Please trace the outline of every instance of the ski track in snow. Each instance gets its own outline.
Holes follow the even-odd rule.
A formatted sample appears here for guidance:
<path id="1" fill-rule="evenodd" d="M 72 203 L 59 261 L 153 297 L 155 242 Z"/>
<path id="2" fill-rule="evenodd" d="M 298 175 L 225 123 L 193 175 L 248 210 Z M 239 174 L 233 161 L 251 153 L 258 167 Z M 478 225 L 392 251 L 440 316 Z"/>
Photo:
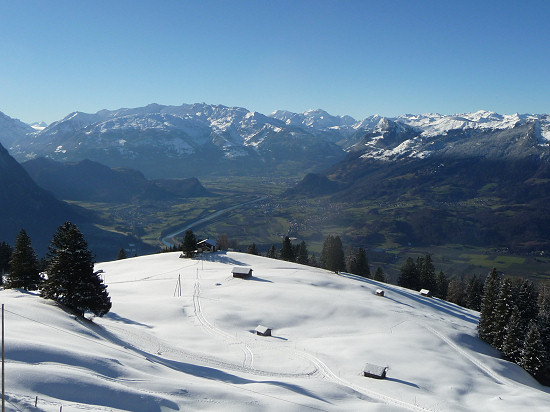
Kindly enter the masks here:
<path id="1" fill-rule="evenodd" d="M 196 317 L 203 327 L 204 326 L 208 332 L 214 335 L 218 335 L 232 344 L 239 345 L 244 354 L 244 358 L 242 368 L 246 370 L 253 369 L 253 362 L 254 356 L 252 351 L 247 343 L 211 324 L 204 316 L 200 302 L 200 283 L 197 279 L 195 283 L 193 296 L 194 312 Z M 197 278 L 198 280 L 198 273 Z"/>
<path id="2" fill-rule="evenodd" d="M 315 365 L 317 371 L 321 373 L 323 378 L 378 400 L 386 404 L 390 404 L 414 411 L 426 411 L 431 410 L 402 401 L 354 384 L 338 377 L 321 359 L 307 352 L 303 351 L 293 350 L 287 346 L 286 349 L 290 349 L 296 355 L 306 359 Z M 202 325 L 206 327 L 209 332 L 220 335 L 223 338 L 235 343 L 240 344 L 245 354 L 243 364 L 243 368 L 247 371 L 255 371 L 252 367 L 253 357 L 253 353 L 248 344 L 245 342 L 212 325 L 204 316 L 200 303 L 200 284 L 199 271 L 197 271 L 193 297 L 194 309 L 195 315 Z"/>
<path id="3" fill-rule="evenodd" d="M 463 357 L 472 363 L 485 374 L 489 377 L 493 379 L 496 383 L 501 385 L 506 384 L 499 375 L 494 372 L 488 367 L 478 360 L 463 350 L 450 339 L 431 327 L 425 324 L 420 322 L 415 322 L 420 326 L 424 328 L 443 341 L 448 345 L 455 351 Z"/>

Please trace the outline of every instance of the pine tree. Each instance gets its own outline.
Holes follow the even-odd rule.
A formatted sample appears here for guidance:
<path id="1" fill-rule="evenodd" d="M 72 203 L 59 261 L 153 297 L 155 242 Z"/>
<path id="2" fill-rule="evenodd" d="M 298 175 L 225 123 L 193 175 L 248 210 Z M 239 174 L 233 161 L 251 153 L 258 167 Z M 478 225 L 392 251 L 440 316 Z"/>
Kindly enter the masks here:
<path id="1" fill-rule="evenodd" d="M 541 338 L 536 322 L 532 319 L 529 324 L 527 334 L 525 338 L 523 349 L 521 355 L 520 365 L 528 372 L 533 375 L 535 375 L 543 365 L 546 355 L 544 352 L 544 347 L 542 343 Z"/>
<path id="2" fill-rule="evenodd" d="M 31 240 L 23 228 L 16 238 L 15 245 L 9 262 L 10 270 L 5 283 L 5 288 L 20 288 L 28 290 L 37 290 L 41 282 L 39 271 L 39 263 L 35 253 L 31 245 Z"/>
<path id="3" fill-rule="evenodd" d="M 70 222 L 66 223 L 58 228 L 51 241 L 48 254 L 47 278 L 41 291 L 41 296 L 54 300 L 66 306 L 82 316 L 89 310 L 97 316 L 103 316 L 110 310 L 111 304 L 106 287 L 93 269 L 92 255 L 84 238 L 77 226 Z"/>
<path id="4" fill-rule="evenodd" d="M 339 236 L 328 235 L 325 239 L 322 250 L 320 258 L 320 265 L 324 268 L 332 271 L 337 272 L 345 270 L 345 261 L 343 248 L 341 240 Z"/>
<path id="5" fill-rule="evenodd" d="M 386 280 L 384 272 L 382 268 L 383 267 L 378 267 L 375 272 L 374 276 L 374 280 L 382 282 L 386 282 Z"/>
<path id="6" fill-rule="evenodd" d="M 117 260 L 127 259 L 127 255 L 124 249 L 125 248 L 121 248 L 118 253 L 117 256 Z"/>
<path id="7" fill-rule="evenodd" d="M 301 241 L 301 243 L 297 245 L 296 252 L 296 262 L 300 264 L 307 265 L 310 263 L 309 256 L 307 248 L 305 241 Z"/>
<path id="8" fill-rule="evenodd" d="M 437 276 L 436 289 L 435 296 L 441 299 L 446 299 L 448 291 L 449 283 L 449 281 L 447 277 L 442 270 L 441 270 Z"/>
<path id="9" fill-rule="evenodd" d="M 196 237 L 191 229 L 187 229 L 185 232 L 184 240 L 181 249 L 185 256 L 189 258 L 193 257 L 196 251 L 197 247 L 197 241 Z"/>
<path id="10" fill-rule="evenodd" d="M 254 255 L 258 255 L 259 253 L 255 244 L 256 243 L 253 243 L 247 247 L 247 251 L 246 253 Z"/>
<path id="11" fill-rule="evenodd" d="M 398 280 L 398 285 L 407 288 L 415 290 L 419 290 L 420 283 L 419 274 L 417 268 L 413 259 L 409 257 L 401 268 L 401 272 L 400 276 Z"/>
<path id="12" fill-rule="evenodd" d="M 478 333 L 480 338 L 486 342 L 492 344 L 494 339 L 494 327 L 495 315 L 494 310 L 500 289 L 501 282 L 502 282 L 500 275 L 494 267 L 485 280 L 479 321 L 478 324 Z"/>
<path id="13" fill-rule="evenodd" d="M 274 259 L 277 259 L 277 251 L 274 245 L 272 245 L 268 250 L 266 254 L 266 257 Z"/>
<path id="14" fill-rule="evenodd" d="M 293 262 L 295 261 L 295 254 L 289 237 L 285 236 L 283 241 L 282 246 L 280 253 L 280 259 Z"/>
<path id="15" fill-rule="evenodd" d="M 318 264 L 317 259 L 314 253 L 312 253 L 309 260 L 309 265 L 314 267 L 318 267 Z"/>
<path id="16" fill-rule="evenodd" d="M 368 260 L 365 249 L 361 248 L 359 248 L 355 257 L 356 265 L 356 274 L 363 277 L 367 278 L 371 278 L 371 274 Z"/>
<path id="17" fill-rule="evenodd" d="M 468 281 L 466 285 L 465 296 L 465 307 L 478 311 L 482 310 L 481 309 L 481 304 L 483 293 L 483 283 L 480 276 L 474 274 Z"/>
<path id="18" fill-rule="evenodd" d="M 452 279 L 449 283 L 447 293 L 446 300 L 461 306 L 464 306 L 465 304 L 464 282 L 460 279 Z"/>
<path id="19" fill-rule="evenodd" d="M 494 316 L 492 328 L 493 329 L 492 334 L 493 337 L 492 344 L 497 350 L 502 350 L 506 329 L 512 314 L 512 310 L 515 304 L 514 299 L 512 281 L 509 279 L 505 279 L 502 283 L 497 300 L 496 301 L 494 309 Z"/>
<path id="20" fill-rule="evenodd" d="M 537 323 L 542 342 L 544 347 L 544 351 L 546 355 L 544 364 L 550 364 L 550 296 L 546 295 L 541 300 L 537 319 Z"/>
<path id="21" fill-rule="evenodd" d="M 521 353 L 523 345 L 523 340 L 524 332 L 521 326 L 519 310 L 517 306 L 514 306 L 508 323 L 506 326 L 504 339 L 502 347 L 502 351 L 507 359 L 515 363 L 519 362 L 521 358 Z"/>
<path id="22" fill-rule="evenodd" d="M 525 279 L 522 279 L 520 284 L 516 301 L 519 309 L 522 326 L 526 329 L 531 320 L 536 320 L 539 311 L 538 302 L 538 290 L 533 282 Z"/>
<path id="23" fill-rule="evenodd" d="M 420 282 L 419 287 L 421 289 L 426 289 L 431 291 L 435 296 L 437 287 L 437 279 L 432 259 L 430 254 L 426 254 L 423 259 L 421 256 L 417 260 L 417 270 L 419 273 Z"/>
<path id="24" fill-rule="evenodd" d="M 3 241 L 3 242 L 0 243 L 0 275 L 4 274 L 9 271 L 9 263 L 13 249 L 10 245 Z M 2 284 L 2 277 L 0 276 L 0 284 Z"/>

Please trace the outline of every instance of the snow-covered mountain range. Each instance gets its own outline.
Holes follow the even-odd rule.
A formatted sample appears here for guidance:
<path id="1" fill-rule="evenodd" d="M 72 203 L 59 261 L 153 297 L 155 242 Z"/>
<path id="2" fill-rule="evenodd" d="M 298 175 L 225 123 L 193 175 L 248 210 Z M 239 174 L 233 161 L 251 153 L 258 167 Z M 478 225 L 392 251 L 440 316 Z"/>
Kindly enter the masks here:
<path id="1" fill-rule="evenodd" d="M 386 160 L 404 157 L 427 157 L 445 148 L 447 141 L 475 140 L 485 133 L 503 130 L 514 130 L 521 126 L 528 126 L 532 152 L 545 157 L 550 143 L 550 117 L 546 115 L 503 115 L 486 111 L 453 115 L 428 114 L 414 115 L 407 114 L 392 119 L 374 115 L 359 121 L 348 116 L 334 116 L 322 110 L 313 110 L 301 113 L 278 110 L 266 115 L 243 108 L 197 103 L 172 106 L 153 104 L 144 107 L 113 110 L 102 110 L 94 114 L 75 112 L 41 130 L 23 124 L 4 115 L 0 119 L 0 143 L 7 147 L 15 158 L 21 161 L 43 156 L 62 161 L 78 161 L 86 158 L 114 166 L 134 167 L 156 177 L 192 174 L 193 169 L 203 167 L 199 172 L 210 170 L 242 170 L 238 163 L 246 163 L 246 170 L 272 171 L 299 161 L 303 170 L 320 169 L 343 158 L 346 152 L 361 150 L 366 157 Z M 478 148 L 479 156 L 493 145 L 485 140 Z M 455 149 L 464 145 L 454 143 Z"/>

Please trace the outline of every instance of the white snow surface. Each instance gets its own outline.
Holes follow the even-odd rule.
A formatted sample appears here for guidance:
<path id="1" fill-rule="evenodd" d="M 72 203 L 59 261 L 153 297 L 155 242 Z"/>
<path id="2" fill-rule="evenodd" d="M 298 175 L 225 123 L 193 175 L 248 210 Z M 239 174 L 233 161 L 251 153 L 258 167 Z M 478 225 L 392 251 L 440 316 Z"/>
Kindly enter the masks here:
<path id="1" fill-rule="evenodd" d="M 476 337 L 478 313 L 435 298 L 421 297 L 417 292 L 363 278 L 230 251 L 192 259 L 179 259 L 179 253 L 160 254 L 97 264 L 112 300 L 112 310 L 104 317 L 87 321 L 76 318 L 51 301 L 41 299 L 37 294 L 13 290 L 0 291 L 1 301 L 5 306 L 6 411 L 82 411 L 180 411 L 184 410 L 233 411 L 499 411 L 547 411 L 550 404 L 549 388 L 540 385 L 518 366 L 500 359 L 497 352 Z M 365 363 L 389 367 L 387 378 L 381 381 L 361 376 Z M 248 279 L 232 278 L 231 269 L 236 266 L 251 266 L 254 275 Z M 261 337 L 252 333 L 259 324 L 273 329 L 273 337 Z M 376 289 L 384 289 L 385 297 L 375 296 Z"/>
<path id="2" fill-rule="evenodd" d="M 526 120 L 532 120 L 541 117 L 536 115 L 521 115 L 517 114 L 507 115 L 501 115 L 497 113 L 489 111 L 480 110 L 474 113 L 467 113 L 451 115 L 429 114 L 412 115 L 408 114 L 397 117 L 394 120 L 422 130 L 422 134 L 427 137 L 445 134 L 447 131 L 457 129 L 506 129 L 511 128 L 520 122 Z"/>

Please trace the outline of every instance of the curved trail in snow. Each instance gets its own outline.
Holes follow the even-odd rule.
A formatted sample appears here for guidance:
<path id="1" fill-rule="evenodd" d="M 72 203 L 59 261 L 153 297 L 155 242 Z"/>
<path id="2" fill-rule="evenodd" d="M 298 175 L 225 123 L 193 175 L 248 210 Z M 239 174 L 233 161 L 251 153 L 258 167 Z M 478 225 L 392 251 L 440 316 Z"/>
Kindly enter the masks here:
<path id="1" fill-rule="evenodd" d="M 243 369 L 253 369 L 253 362 L 254 356 L 252 351 L 246 343 L 234 336 L 212 325 L 204 316 L 200 302 L 200 284 L 198 280 L 195 283 L 193 296 L 194 312 L 196 317 L 203 327 L 210 333 L 214 335 L 218 335 L 232 344 L 239 345 L 244 354 L 244 359 L 242 365 Z"/>
<path id="2" fill-rule="evenodd" d="M 314 375 L 321 374 L 322 378 L 354 390 L 359 393 L 383 403 L 398 406 L 402 408 L 414 411 L 428 411 L 429 409 L 400 400 L 354 384 L 339 377 L 319 358 L 305 351 L 300 351 L 286 346 L 285 349 L 291 352 L 296 356 L 306 359 L 315 366 L 315 370 L 313 374 L 301 374 L 292 376 L 305 376 L 310 377 Z M 259 371 L 253 369 L 252 364 L 254 355 L 248 344 L 232 335 L 212 325 L 204 316 L 200 302 L 200 284 L 199 271 L 197 271 L 193 297 L 194 309 L 195 314 L 200 323 L 211 333 L 216 334 L 233 343 L 240 344 L 244 354 L 244 359 L 242 368 L 247 372 L 259 373 Z M 268 376 L 273 374 L 267 371 Z"/>

